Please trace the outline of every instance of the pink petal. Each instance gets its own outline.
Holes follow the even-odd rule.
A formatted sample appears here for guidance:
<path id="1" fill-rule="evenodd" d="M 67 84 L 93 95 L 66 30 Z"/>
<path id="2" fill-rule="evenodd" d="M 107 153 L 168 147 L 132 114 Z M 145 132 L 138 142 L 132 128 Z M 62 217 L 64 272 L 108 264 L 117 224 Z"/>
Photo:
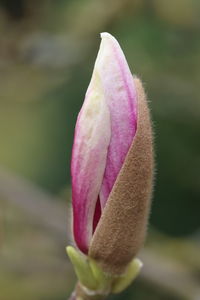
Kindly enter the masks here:
<path id="1" fill-rule="evenodd" d="M 102 208 L 105 206 L 106 202 L 121 168 L 136 132 L 137 124 L 137 111 L 136 90 L 132 76 L 125 57 L 116 39 L 111 35 L 107 33 L 101 33 L 102 41 L 95 65 L 95 69 L 99 76 L 103 87 L 107 105 L 109 108 L 111 120 L 111 139 L 109 147 L 102 187 L 101 186 L 100 199 Z"/>
<path id="2" fill-rule="evenodd" d="M 89 245 L 93 232 L 93 225 L 96 226 L 97 218 L 99 218 L 99 212 L 98 207 L 95 215 L 96 206 L 105 168 L 108 148 L 110 140 L 110 120 L 109 111 L 107 106 L 98 74 L 94 71 L 86 96 L 83 106 L 79 114 L 75 130 L 75 135 L 72 156 L 71 172 L 72 178 L 72 186 L 73 218 L 74 237 L 78 247 L 82 252 L 87 253 Z"/>
<path id="3" fill-rule="evenodd" d="M 72 177 L 72 190 L 74 223 L 74 238 L 80 250 L 87 254 L 90 241 L 93 233 L 97 225 L 103 209 L 124 161 L 135 134 L 137 125 L 137 114 L 136 91 L 131 73 L 123 53 L 117 41 L 109 33 L 103 33 L 100 49 L 95 64 L 93 74 L 86 96 L 85 100 L 77 121 L 73 148 L 71 169 Z"/>

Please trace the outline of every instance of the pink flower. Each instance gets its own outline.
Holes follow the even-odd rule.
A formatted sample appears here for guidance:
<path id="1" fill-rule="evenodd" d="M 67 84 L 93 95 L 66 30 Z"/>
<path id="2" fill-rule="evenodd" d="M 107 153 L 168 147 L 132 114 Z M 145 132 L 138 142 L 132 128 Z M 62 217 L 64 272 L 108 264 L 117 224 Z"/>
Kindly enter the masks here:
<path id="1" fill-rule="evenodd" d="M 73 223 L 74 236 L 77 246 L 83 253 L 87 254 L 88 252 L 91 240 L 120 171 L 122 167 L 137 130 L 137 98 L 136 89 L 132 75 L 124 55 L 116 39 L 108 33 L 101 33 L 102 40 L 95 64 L 90 84 L 86 93 L 85 99 L 77 120 L 72 155 L 71 170 L 72 182 Z"/>

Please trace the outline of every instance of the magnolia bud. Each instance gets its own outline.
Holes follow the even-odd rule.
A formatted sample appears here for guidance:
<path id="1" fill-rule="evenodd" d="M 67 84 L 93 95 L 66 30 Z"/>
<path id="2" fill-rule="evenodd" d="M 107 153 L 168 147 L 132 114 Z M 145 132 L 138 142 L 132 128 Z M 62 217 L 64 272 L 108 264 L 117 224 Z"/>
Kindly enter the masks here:
<path id="1" fill-rule="evenodd" d="M 84 294 L 85 299 L 101 298 L 112 292 L 116 293 L 122 291 L 138 275 L 142 263 L 135 257 L 142 246 L 145 238 L 151 199 L 153 175 L 153 150 L 151 122 L 145 94 L 140 80 L 132 75 L 122 50 L 116 39 L 108 33 L 103 33 L 101 45 L 95 64 L 91 81 L 88 88 L 84 102 L 78 117 L 75 132 L 71 167 L 72 183 L 73 223 L 74 238 L 79 249 L 84 255 L 80 254 L 75 248 L 68 247 L 67 252 L 75 268 L 76 273 L 79 279 L 79 284 L 77 288 L 77 295 Z"/>

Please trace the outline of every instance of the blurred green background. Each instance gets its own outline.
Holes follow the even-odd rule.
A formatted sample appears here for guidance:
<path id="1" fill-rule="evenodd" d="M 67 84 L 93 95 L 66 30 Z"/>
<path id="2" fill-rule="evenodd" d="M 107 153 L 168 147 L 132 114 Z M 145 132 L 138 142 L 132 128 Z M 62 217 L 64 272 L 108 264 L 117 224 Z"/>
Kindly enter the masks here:
<path id="1" fill-rule="evenodd" d="M 114 299 L 154 300 L 161 299 L 200 299 L 200 173 L 200 0 L 194 0 L 45 0 L 41 1 L 21 0 L 0 0 L 0 134 L 1 138 L 0 157 L 0 300 L 26 300 L 67 299 L 75 283 L 75 277 L 65 253 L 65 245 L 70 241 L 70 225 L 67 201 L 70 202 L 70 159 L 75 122 L 89 82 L 100 41 L 99 32 L 108 31 L 118 39 L 127 58 L 131 70 L 143 80 L 150 104 L 155 134 L 156 164 L 155 189 L 149 229 L 149 235 L 143 255 L 147 261 L 142 274 L 128 290 Z"/>

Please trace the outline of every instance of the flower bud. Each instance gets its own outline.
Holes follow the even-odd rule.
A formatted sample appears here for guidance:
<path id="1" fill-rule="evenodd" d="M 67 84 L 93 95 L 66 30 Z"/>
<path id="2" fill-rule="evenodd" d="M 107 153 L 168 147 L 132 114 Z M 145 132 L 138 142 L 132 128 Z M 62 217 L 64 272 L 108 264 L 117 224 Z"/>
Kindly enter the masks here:
<path id="1" fill-rule="evenodd" d="M 144 241 L 149 210 L 152 186 L 153 158 L 151 124 L 145 94 L 139 79 L 133 78 L 123 53 L 116 39 L 108 33 L 103 33 L 101 45 L 95 64 L 91 81 L 87 91 L 84 103 L 78 117 L 75 132 L 71 166 L 74 238 L 79 249 L 93 259 L 101 266 L 102 270 L 111 274 L 121 274 L 137 253 Z"/>

